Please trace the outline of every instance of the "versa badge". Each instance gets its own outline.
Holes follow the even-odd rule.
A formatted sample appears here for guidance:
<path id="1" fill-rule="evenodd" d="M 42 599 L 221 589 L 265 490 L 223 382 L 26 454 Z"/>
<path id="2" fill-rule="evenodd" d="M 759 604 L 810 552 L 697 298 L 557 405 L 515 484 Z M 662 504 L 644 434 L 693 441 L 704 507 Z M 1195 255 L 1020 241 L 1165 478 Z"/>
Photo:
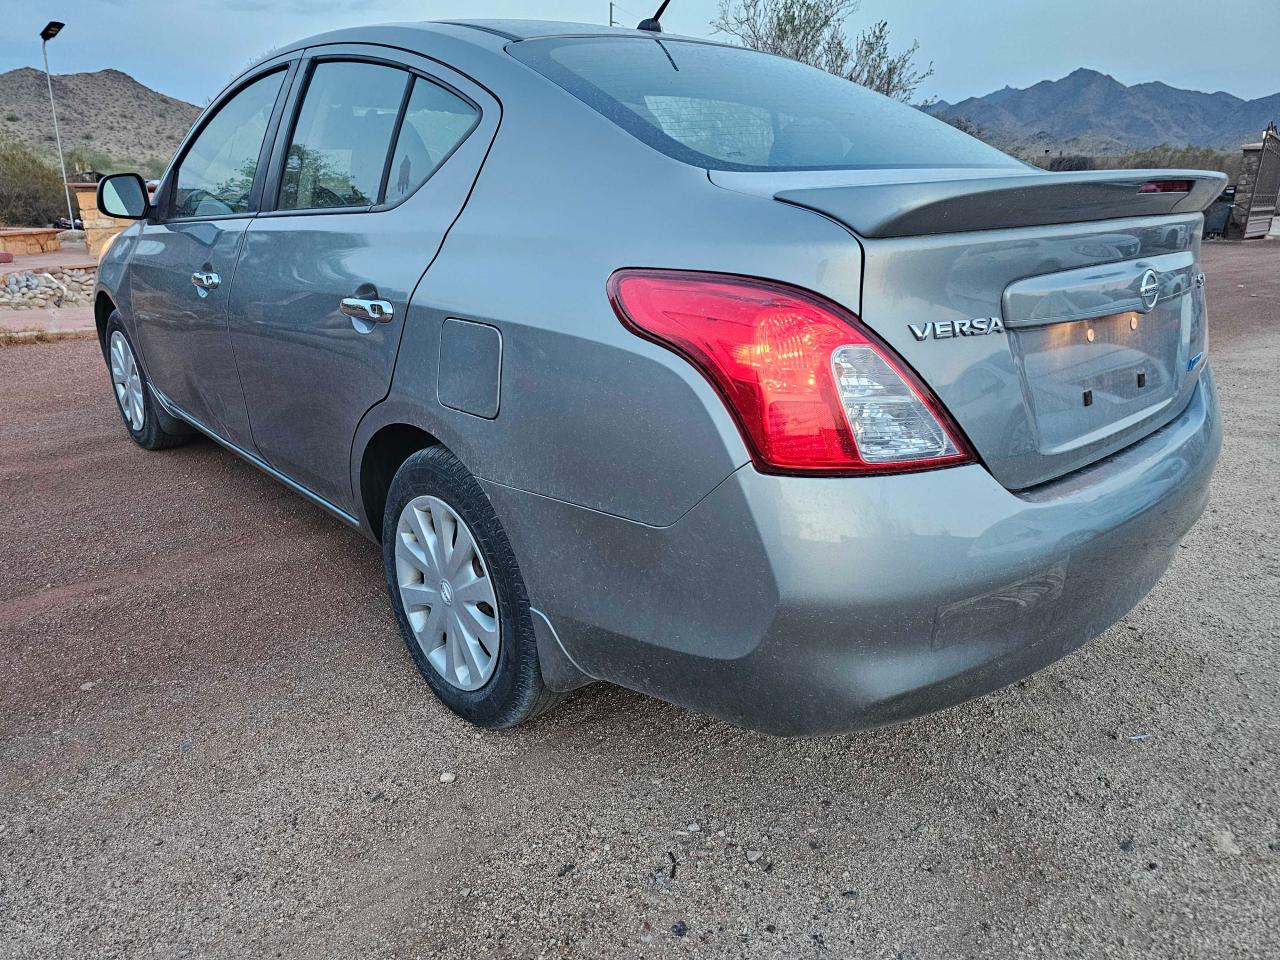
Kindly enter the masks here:
<path id="1" fill-rule="evenodd" d="M 932 339 L 947 339 L 956 337 L 977 336 L 1004 332 L 1005 328 L 1001 319 L 997 317 L 983 317 L 965 320 L 928 322 L 923 325 L 908 324 L 909 329 L 917 341 Z"/>

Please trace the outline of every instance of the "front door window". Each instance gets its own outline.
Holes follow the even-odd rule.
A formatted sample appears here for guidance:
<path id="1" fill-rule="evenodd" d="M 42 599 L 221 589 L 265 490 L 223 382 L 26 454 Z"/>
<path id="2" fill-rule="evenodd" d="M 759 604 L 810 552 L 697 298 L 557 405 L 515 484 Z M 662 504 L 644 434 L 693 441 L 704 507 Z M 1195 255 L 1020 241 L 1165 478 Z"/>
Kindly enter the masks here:
<path id="1" fill-rule="evenodd" d="M 250 211 L 250 197 L 257 170 L 262 144 L 285 73 L 283 68 L 252 82 L 220 107 L 211 121 L 207 123 L 183 158 L 177 172 L 173 216 L 179 218 L 238 215 Z"/>

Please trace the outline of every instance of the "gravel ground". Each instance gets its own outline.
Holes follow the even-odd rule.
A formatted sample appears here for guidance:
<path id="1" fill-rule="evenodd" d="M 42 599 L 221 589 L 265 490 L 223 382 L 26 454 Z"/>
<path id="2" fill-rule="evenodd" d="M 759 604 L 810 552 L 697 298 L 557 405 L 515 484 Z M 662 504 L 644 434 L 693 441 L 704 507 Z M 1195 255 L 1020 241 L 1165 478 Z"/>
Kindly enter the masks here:
<path id="1" fill-rule="evenodd" d="M 1227 435 L 1211 504 L 1162 584 L 1124 621 L 1064 661 L 1013 687 L 936 716 L 864 735 L 800 741 L 769 739 L 612 687 L 589 688 L 535 726 L 500 734 L 474 732 L 435 703 L 415 673 L 386 604 L 377 548 L 210 443 L 152 455 L 131 445 L 113 408 L 98 347 L 86 339 L 0 350 L 0 957 L 778 957 L 1275 957 L 1280 955 L 1280 668 L 1280 510 L 1275 479 L 1280 470 L 1280 242 L 1206 246 L 1216 366 Z"/>

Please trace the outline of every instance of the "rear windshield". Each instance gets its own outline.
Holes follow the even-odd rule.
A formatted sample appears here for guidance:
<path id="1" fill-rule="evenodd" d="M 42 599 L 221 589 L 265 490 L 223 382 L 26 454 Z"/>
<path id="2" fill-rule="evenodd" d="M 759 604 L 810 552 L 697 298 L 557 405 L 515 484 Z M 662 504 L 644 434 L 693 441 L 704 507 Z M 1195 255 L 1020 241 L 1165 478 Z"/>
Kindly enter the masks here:
<path id="1" fill-rule="evenodd" d="M 527 40 L 508 46 L 510 53 L 646 143 L 676 159 L 708 169 L 740 171 L 922 167 L 1021 167 L 1018 161 L 930 116 L 844 79 L 794 61 L 741 48 L 691 41 L 638 37 L 583 37 Z"/>

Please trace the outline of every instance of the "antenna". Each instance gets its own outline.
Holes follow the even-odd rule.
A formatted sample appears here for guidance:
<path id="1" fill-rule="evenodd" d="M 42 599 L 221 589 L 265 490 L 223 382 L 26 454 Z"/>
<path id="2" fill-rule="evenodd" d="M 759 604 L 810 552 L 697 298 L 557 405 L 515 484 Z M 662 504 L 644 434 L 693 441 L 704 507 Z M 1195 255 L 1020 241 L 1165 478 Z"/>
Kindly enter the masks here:
<path id="1" fill-rule="evenodd" d="M 653 17 L 642 20 L 636 29 L 660 33 L 662 30 L 660 23 L 660 19 L 671 0 L 663 0 Z"/>

